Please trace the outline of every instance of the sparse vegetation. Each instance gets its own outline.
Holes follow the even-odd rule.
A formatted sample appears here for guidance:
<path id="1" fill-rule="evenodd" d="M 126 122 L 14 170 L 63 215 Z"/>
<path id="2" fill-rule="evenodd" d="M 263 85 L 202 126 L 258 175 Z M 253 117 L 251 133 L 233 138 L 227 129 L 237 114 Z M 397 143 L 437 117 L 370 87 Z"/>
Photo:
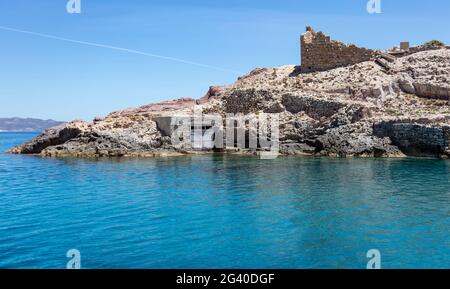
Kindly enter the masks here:
<path id="1" fill-rule="evenodd" d="M 434 40 L 430 41 L 424 44 L 427 46 L 436 46 L 440 47 L 445 46 L 445 43 L 441 42 L 443 41 L 437 40 Z"/>

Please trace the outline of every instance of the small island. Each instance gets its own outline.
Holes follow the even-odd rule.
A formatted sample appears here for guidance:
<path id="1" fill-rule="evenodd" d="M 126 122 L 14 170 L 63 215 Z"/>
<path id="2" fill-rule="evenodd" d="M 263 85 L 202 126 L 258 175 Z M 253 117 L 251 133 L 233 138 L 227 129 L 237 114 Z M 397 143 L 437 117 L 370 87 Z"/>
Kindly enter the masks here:
<path id="1" fill-rule="evenodd" d="M 210 152 L 255 153 L 259 150 L 243 148 L 239 149 L 213 148 L 197 150 L 181 145 L 174 145 L 171 141 L 171 132 L 167 125 L 174 116 L 192 114 L 194 110 L 200 108 L 205 115 L 216 114 L 239 113 L 253 116 L 263 113 L 279 115 L 279 148 L 281 154 L 344 157 L 384 157 L 429 156 L 447 158 L 450 154 L 449 146 L 450 132 L 450 48 L 440 41 L 434 41 L 418 46 L 412 46 L 407 42 L 401 42 L 399 46 L 382 51 L 363 48 L 333 40 L 325 34 L 308 27 L 301 37 L 301 65 L 289 65 L 273 68 L 258 68 L 243 76 L 232 85 L 210 87 L 206 95 L 199 99 L 180 99 L 114 112 L 103 118 L 97 118 L 91 122 L 73 121 L 49 129 L 33 140 L 7 151 L 13 154 L 39 154 L 43 156 L 106 157 L 145 157 Z"/>
<path id="2" fill-rule="evenodd" d="M 0 118 L 0 132 L 42 132 L 47 129 L 62 124 L 63 122 L 51 120 L 50 119 L 46 120 L 31 118 L 25 118 L 14 117 L 10 118 Z"/>

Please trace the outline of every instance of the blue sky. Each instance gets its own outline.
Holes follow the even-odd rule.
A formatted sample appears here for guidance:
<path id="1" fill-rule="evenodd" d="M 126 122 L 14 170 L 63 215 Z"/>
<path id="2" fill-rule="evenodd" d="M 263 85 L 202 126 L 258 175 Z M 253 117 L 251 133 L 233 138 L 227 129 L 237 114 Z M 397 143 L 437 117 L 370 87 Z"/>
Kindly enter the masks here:
<path id="1" fill-rule="evenodd" d="M 239 75 L 257 67 L 268 67 L 299 63 L 299 36 L 309 24 L 337 39 L 372 48 L 388 48 L 405 39 L 417 44 L 436 38 L 450 44 L 450 0 L 415 1 L 411 0 L 382 0 L 382 14 L 368 14 L 366 10 L 367 0 L 261 0 L 257 1 L 235 0 L 81 0 L 82 14 L 67 14 L 66 9 L 67 0 L 0 0 L 0 26 L 125 48 L 192 61 L 231 71 L 203 67 L 114 50 L 68 42 L 0 29 L 0 117 L 18 116 L 23 117 L 51 118 L 59 120 L 83 119 L 88 120 L 122 108 L 137 106 L 172 98 L 189 97 L 197 98 L 203 96 L 210 85 L 231 84 Z"/>

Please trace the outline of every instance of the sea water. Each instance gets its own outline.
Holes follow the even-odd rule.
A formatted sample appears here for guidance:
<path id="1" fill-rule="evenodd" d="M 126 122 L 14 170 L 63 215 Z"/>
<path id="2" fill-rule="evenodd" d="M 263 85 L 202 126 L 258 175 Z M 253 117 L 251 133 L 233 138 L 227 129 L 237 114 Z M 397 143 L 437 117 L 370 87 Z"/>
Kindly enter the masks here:
<path id="1" fill-rule="evenodd" d="M 28 133 L 0 133 L 0 250 L 0 268 L 66 268 L 68 251 L 74 249 L 80 253 L 81 268 L 366 268 L 368 251 L 374 249 L 380 251 L 382 268 L 450 268 L 450 161 L 433 159 L 348 159 L 289 157 L 266 160 L 250 157 L 215 155 L 141 159 L 104 159 L 46 158 L 35 156 L 6 155 L 2 152 L 37 135 Z"/>

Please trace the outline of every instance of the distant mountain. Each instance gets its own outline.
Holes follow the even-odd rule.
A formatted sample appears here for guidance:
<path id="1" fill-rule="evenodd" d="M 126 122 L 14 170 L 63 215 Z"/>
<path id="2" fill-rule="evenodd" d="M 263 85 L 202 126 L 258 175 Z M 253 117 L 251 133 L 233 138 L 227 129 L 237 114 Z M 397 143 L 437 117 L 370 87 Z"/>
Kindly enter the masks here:
<path id="1" fill-rule="evenodd" d="M 41 132 L 48 128 L 56 126 L 62 124 L 63 122 L 56 121 L 52 120 L 45 120 L 29 118 L 19 118 L 13 117 L 15 118 L 0 118 L 0 132 Z"/>

